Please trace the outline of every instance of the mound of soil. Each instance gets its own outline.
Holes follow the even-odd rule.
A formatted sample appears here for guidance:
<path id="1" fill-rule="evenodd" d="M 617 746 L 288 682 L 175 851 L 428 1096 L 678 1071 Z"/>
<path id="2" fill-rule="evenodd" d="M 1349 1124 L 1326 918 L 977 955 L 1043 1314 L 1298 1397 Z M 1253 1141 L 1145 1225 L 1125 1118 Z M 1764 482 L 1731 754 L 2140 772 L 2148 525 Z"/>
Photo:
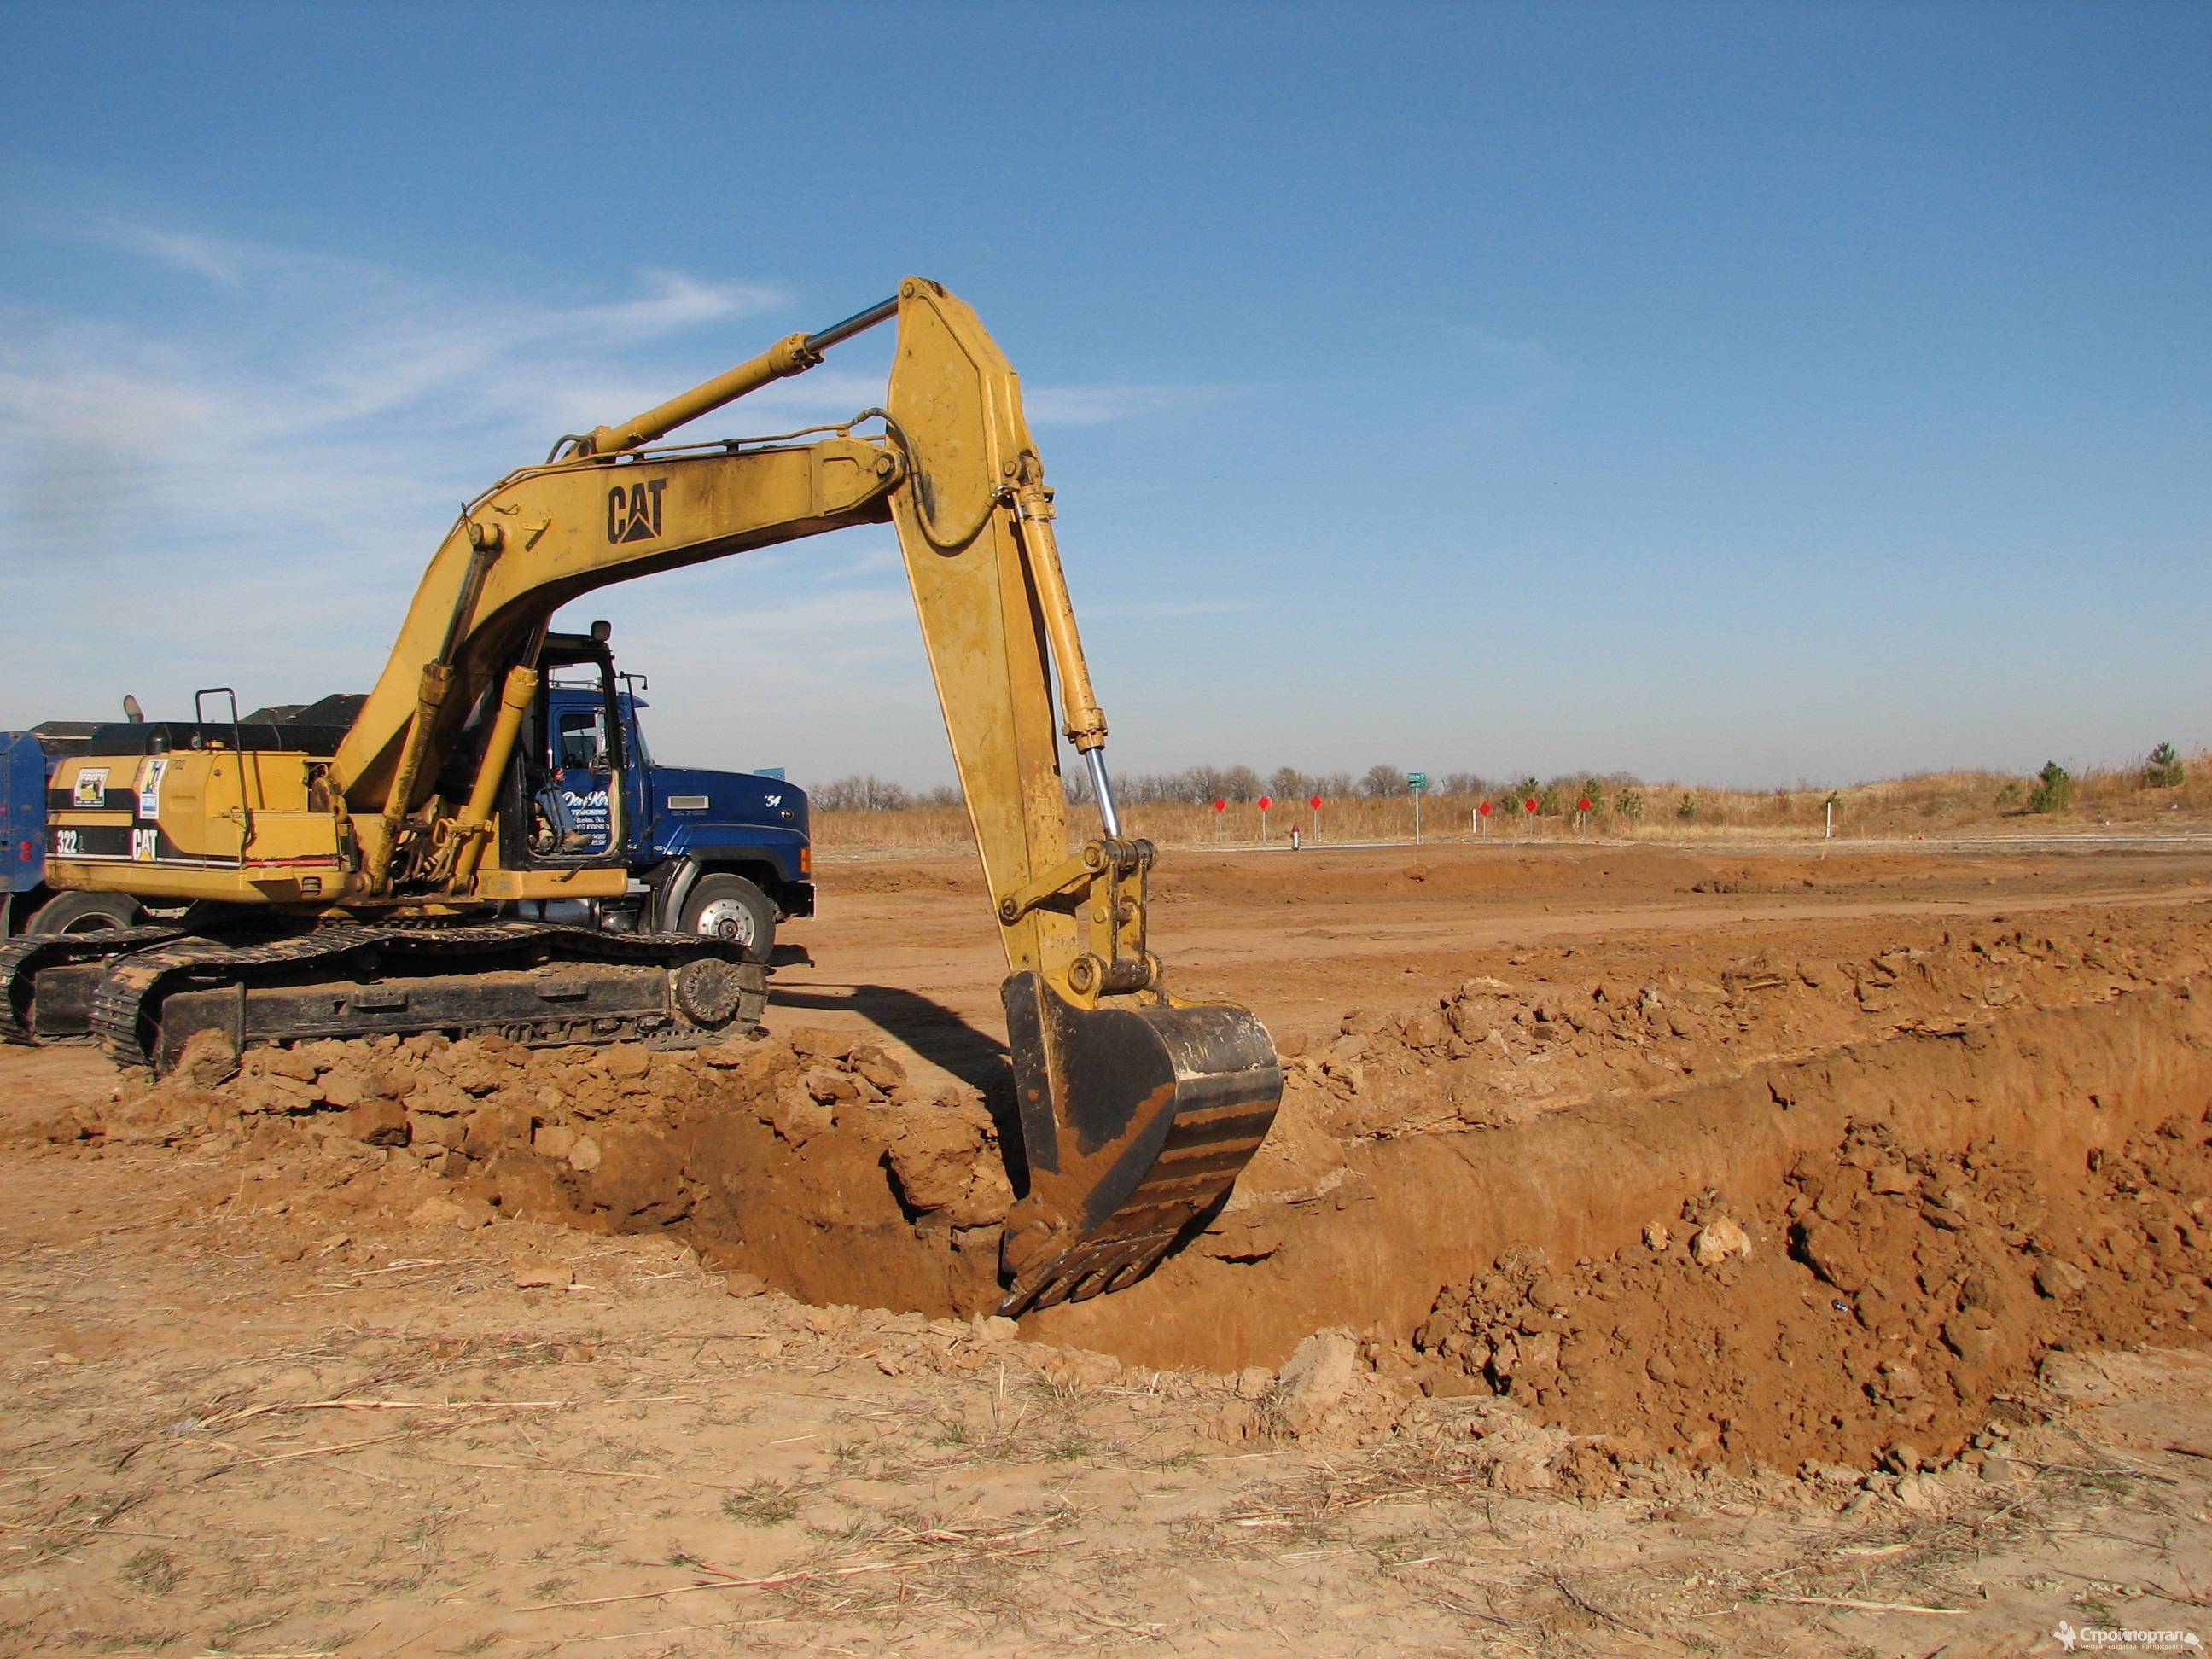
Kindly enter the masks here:
<path id="1" fill-rule="evenodd" d="M 307 1158 L 337 1172 L 315 1201 L 333 1217 L 437 1201 L 424 1217 L 473 1227 L 501 1217 L 556 1221 L 599 1233 L 669 1231 L 717 1264 L 749 1272 L 809 1300 L 969 1314 L 995 1302 L 1000 1226 L 1012 1198 L 994 1122 L 975 1091 L 916 1089 L 896 1059 L 850 1036 L 799 1027 L 779 1037 L 673 1054 L 628 1046 L 530 1049 L 495 1036 L 322 1042 L 234 1055 L 216 1032 L 198 1036 L 177 1072 L 157 1085 L 125 1085 L 113 1101 L 64 1109 L 40 1125 L 47 1140 L 199 1143 L 246 1158 Z"/>
<path id="2" fill-rule="evenodd" d="M 1689 1462 L 1868 1462 L 1885 1451 L 1909 1469 L 1924 1455 L 1954 1457 L 1989 1417 L 1994 1397 L 2018 1387 L 2051 1350 L 2185 1340 L 2206 1304 L 2212 1261 L 2212 1133 L 2203 1109 L 2130 1138 L 2116 1154 L 2093 1153 L 2072 1178 L 1996 1139 L 1978 1139 L 1960 1153 L 1905 1145 L 1887 1124 L 1854 1124 L 1832 1150 L 1797 1158 L 1781 1188 L 1738 1216 L 1710 1191 L 1647 1225 L 1638 1244 L 1555 1270 L 1537 1257 L 1507 1256 L 1481 1278 L 1445 1288 L 1413 1339 L 1431 1388 L 1475 1387 L 1512 1397 L 1542 1421 L 1607 1441 L 1632 1458 L 1664 1453 Z"/>
<path id="3" fill-rule="evenodd" d="M 1668 1456 L 1696 1468 L 1954 1455 L 2052 1351 L 2087 1345 L 2195 1340 L 2212 1267 L 2212 1013 L 2195 994 L 2212 930 L 2186 914 L 1945 933 L 1839 959 L 1528 951 L 1418 1006 L 1351 1011 L 1332 1035 L 1287 1034 L 1287 1091 L 1274 1131 L 1209 1228 L 1144 1285 L 1024 1319 L 1025 1334 L 1072 1349 L 1239 1378 L 1215 1432 L 1356 1443 L 1408 1430 L 1422 1397 L 1495 1396 L 1589 1466 Z M 776 1036 L 680 1054 L 620 1048 L 531 1050 L 497 1040 L 386 1039 L 233 1054 L 203 1037 L 174 1078 L 52 1116 L 47 1139 L 190 1142 L 287 1170 L 318 1216 L 381 1215 L 468 1230 L 516 1216 L 599 1232 L 666 1232 L 721 1268 L 806 1300 L 966 1319 L 996 1304 L 1000 1228 L 1013 1190 L 993 1104 L 974 1088 L 920 1088 L 883 1047 L 797 1026 Z"/>
<path id="4" fill-rule="evenodd" d="M 1522 1121 L 1559 1101 L 1676 1090 L 1686 1080 L 1738 1073 L 1748 1066 L 1906 1033 L 1954 1034 L 1991 1023 L 2006 1011 L 2106 1003 L 2126 991 L 2203 976 L 2212 957 L 2212 928 L 2172 926 L 2162 918 L 1955 934 L 1948 930 L 1862 957 L 1829 959 L 1759 953 L 1708 967 L 1681 952 L 1623 964 L 1591 952 L 1516 953 L 1512 978 L 1472 978 L 1426 1009 L 1348 1011 L 1334 1036 L 1292 1033 L 1281 1042 L 1293 1082 L 1322 1096 L 1313 1109 L 1333 1130 L 1349 1137 L 1389 1137 L 1449 1125 L 1493 1128 Z"/>

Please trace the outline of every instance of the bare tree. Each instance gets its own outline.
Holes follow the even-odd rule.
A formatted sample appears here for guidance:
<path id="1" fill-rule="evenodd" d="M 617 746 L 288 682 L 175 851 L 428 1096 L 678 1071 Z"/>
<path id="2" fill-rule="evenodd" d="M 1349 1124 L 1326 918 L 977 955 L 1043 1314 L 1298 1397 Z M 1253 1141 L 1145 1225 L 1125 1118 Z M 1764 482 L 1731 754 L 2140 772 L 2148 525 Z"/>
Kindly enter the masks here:
<path id="1" fill-rule="evenodd" d="M 908 792 L 901 786 L 878 779 L 872 775 L 854 775 L 808 790 L 811 803 L 817 810 L 885 811 L 902 810 L 911 803 Z"/>
<path id="2" fill-rule="evenodd" d="M 1362 779 L 1359 786 L 1361 793 L 1371 798 L 1389 798 L 1402 795 L 1408 792 L 1407 775 L 1403 769 L 1384 764 L 1378 764 L 1370 768 Z"/>
<path id="3" fill-rule="evenodd" d="M 1240 765 L 1227 769 L 1223 775 L 1222 795 L 1231 801 L 1247 803 L 1255 800 L 1264 791 L 1259 775 L 1250 766 Z"/>

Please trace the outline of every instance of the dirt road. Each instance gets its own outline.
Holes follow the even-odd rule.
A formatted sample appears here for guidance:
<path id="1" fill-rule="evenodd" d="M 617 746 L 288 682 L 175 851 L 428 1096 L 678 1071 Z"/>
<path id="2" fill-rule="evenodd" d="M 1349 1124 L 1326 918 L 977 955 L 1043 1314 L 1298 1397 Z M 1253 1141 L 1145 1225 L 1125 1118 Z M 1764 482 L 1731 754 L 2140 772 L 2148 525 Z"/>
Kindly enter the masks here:
<path id="1" fill-rule="evenodd" d="M 2000 1653 L 2057 1651 L 2057 1628 L 2212 1631 L 2212 1366 L 2202 1351 L 2212 1256 L 2212 849 L 1692 853 L 1656 848 L 1455 848 L 1177 856 L 1157 879 L 1153 940 L 1176 990 L 1247 1002 L 1279 1036 L 1291 1079 L 1276 1132 L 1213 1226 L 1144 1285 L 1009 1325 L 987 1316 L 994 1286 L 1001 971 L 973 869 L 954 860 L 826 863 L 823 917 L 788 929 L 768 1042 L 700 1055 L 520 1052 L 494 1044 L 326 1045 L 149 1090 L 81 1050 L 0 1050 L 0 1290 L 7 1325 L 0 1503 L 0 1646 L 11 1650 L 391 1654 L 899 1651 Z"/>

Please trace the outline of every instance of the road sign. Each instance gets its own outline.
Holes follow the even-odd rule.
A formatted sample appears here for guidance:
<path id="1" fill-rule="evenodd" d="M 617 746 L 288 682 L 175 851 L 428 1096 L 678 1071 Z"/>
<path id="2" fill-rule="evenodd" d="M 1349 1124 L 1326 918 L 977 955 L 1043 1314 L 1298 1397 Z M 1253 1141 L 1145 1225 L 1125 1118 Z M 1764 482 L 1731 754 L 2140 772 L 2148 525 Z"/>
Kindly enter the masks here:
<path id="1" fill-rule="evenodd" d="M 1486 818 L 1493 811 L 1492 804 L 1486 799 L 1480 802 L 1478 810 L 1481 816 Z"/>
<path id="2" fill-rule="evenodd" d="M 1263 812 L 1269 811 L 1273 804 L 1273 799 L 1267 795 L 1262 795 L 1259 799 L 1257 804 L 1260 810 Z"/>
<path id="3" fill-rule="evenodd" d="M 1217 797 L 1212 803 L 1212 809 L 1218 813 L 1225 812 L 1227 803 L 1224 798 Z"/>
<path id="4" fill-rule="evenodd" d="M 1418 791 L 1425 789 L 1428 785 L 1427 775 L 1424 772 L 1415 771 L 1407 773 L 1407 781 L 1410 788 Z"/>
<path id="5" fill-rule="evenodd" d="M 1586 795 L 1579 799 L 1577 804 L 1577 810 L 1585 814 L 1589 813 L 1592 809 L 1593 803 L 1590 798 Z"/>
<path id="6" fill-rule="evenodd" d="M 1522 804 L 1524 811 L 1532 816 L 1537 812 L 1539 805 L 1537 800 L 1534 796 L 1525 799 Z"/>
<path id="7" fill-rule="evenodd" d="M 1323 798 L 1316 793 L 1310 798 L 1309 804 L 1311 809 L 1316 811 L 1323 805 Z"/>

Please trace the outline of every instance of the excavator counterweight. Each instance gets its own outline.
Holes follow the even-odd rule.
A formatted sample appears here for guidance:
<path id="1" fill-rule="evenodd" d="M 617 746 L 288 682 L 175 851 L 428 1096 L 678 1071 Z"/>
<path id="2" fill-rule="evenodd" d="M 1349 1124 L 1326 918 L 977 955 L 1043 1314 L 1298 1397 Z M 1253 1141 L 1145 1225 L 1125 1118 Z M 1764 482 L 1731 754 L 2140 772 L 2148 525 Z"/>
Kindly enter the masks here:
<path id="1" fill-rule="evenodd" d="M 469 504 L 424 571 L 382 673 L 342 732 L 313 737 L 230 722 L 118 729 L 112 751 L 69 760 L 52 780 L 48 880 L 191 908 L 177 927 L 0 949 L 0 1036 L 20 1041 L 94 1036 L 120 1061 L 167 1067 L 198 1030 L 222 1030 L 237 1046 L 374 1033 L 495 1031 L 521 1042 L 706 1042 L 755 1029 L 767 999 L 766 965 L 729 940 L 670 933 L 615 933 L 545 921 L 626 891 L 618 849 L 578 856 L 531 832 L 534 786 L 525 744 L 556 608 L 600 586 L 848 526 L 895 526 L 1010 971 L 1004 990 L 1027 1183 L 1006 1223 L 1007 1312 L 1118 1289 L 1144 1273 L 1220 1202 L 1267 1129 L 1283 1087 L 1273 1042 L 1248 1011 L 1172 997 L 1146 940 L 1151 843 L 1124 836 L 1103 757 L 1108 729 L 1085 665 L 1054 531 L 1055 512 L 1011 367 L 970 309 L 933 282 L 908 277 L 895 296 L 814 334 L 799 334 L 636 416 L 563 439 L 544 463 L 515 471 Z M 777 380 L 806 372 L 843 340 L 896 318 L 898 331 L 886 406 L 786 438 L 661 445 L 671 430 Z M 1103 833 L 1070 852 L 1061 743 L 1083 757 Z"/>

